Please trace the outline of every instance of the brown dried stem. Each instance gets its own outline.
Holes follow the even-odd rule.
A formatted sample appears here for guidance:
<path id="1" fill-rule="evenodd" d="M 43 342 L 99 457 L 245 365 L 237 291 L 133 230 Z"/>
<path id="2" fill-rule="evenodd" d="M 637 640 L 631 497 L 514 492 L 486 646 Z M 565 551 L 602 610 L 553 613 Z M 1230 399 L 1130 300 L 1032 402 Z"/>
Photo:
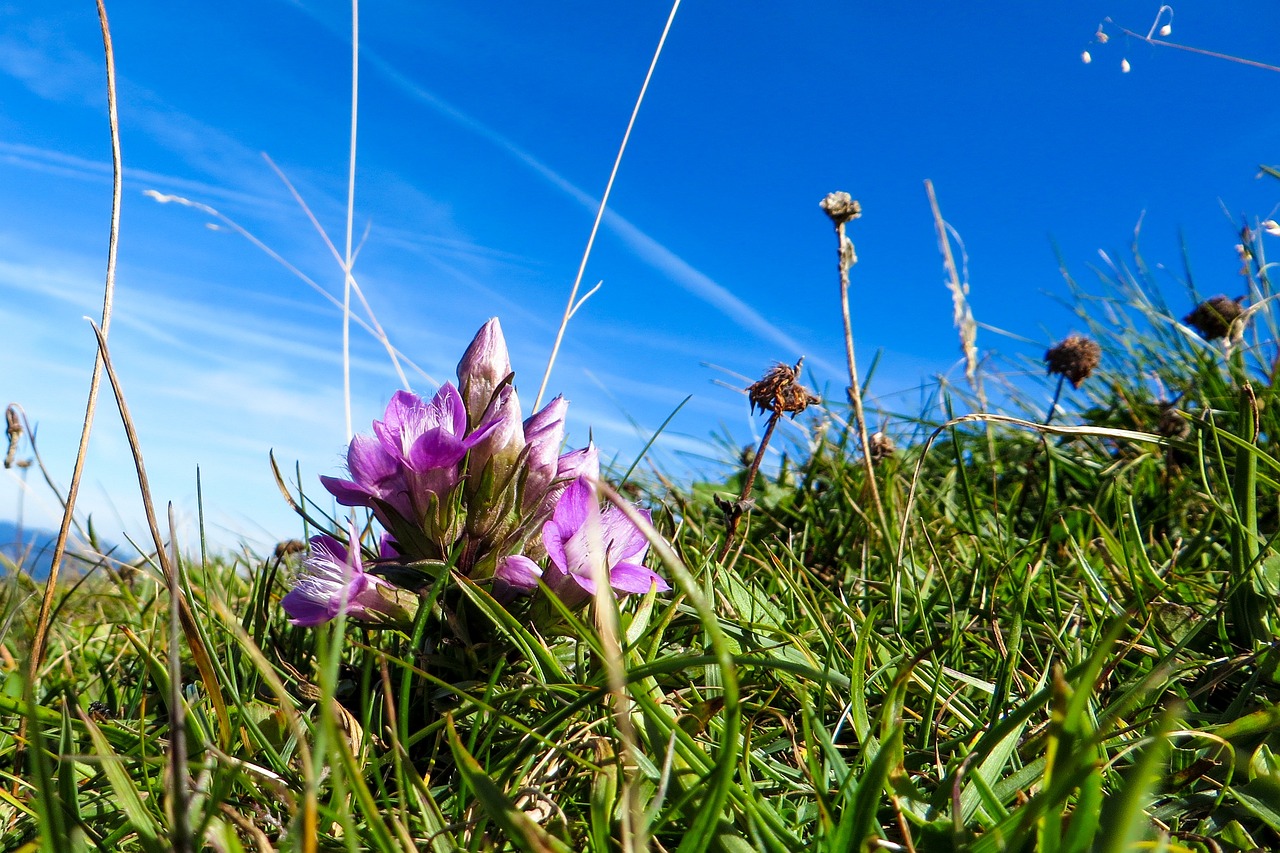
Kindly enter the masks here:
<path id="1" fill-rule="evenodd" d="M 55 545 L 30 656 L 28 676 L 33 685 L 37 682 L 46 646 L 50 615 L 62 560 L 65 554 L 94 418 L 104 362 L 101 349 L 95 359 L 80 441 L 65 504 L 61 525 Z M 113 168 L 113 194 L 101 326 L 101 335 L 105 338 L 109 330 L 113 300 L 122 189 L 122 164 L 116 96 L 115 70 L 112 43 L 107 16 L 103 0 L 96 0 L 104 46 L 109 122 Z"/>
<path id="2" fill-rule="evenodd" d="M 883 530 L 888 531 L 887 519 L 879 492 L 870 451 L 870 442 L 866 423 L 854 350 L 849 302 L 850 270 L 857 260 L 853 244 L 846 235 L 846 223 L 862 215 L 860 206 L 845 193 L 832 193 L 825 198 L 821 205 L 834 223 L 838 246 L 838 265 L 840 280 L 840 295 L 848 369 L 850 380 L 847 393 L 854 410 L 860 444 L 867 473 L 867 484 Z"/>

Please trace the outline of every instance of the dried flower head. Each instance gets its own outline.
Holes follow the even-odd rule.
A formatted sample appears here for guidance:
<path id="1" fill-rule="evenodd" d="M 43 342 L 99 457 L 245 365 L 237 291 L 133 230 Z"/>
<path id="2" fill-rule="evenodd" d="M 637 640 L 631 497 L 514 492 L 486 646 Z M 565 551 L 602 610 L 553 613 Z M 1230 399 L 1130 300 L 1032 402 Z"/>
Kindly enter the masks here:
<path id="1" fill-rule="evenodd" d="M 859 202 L 855 200 L 846 192 L 834 192 L 829 194 L 820 202 L 820 206 L 836 225 L 842 225 L 861 216 L 861 208 Z"/>
<path id="2" fill-rule="evenodd" d="M 1092 58 L 1090 52 L 1086 50 L 1082 52 L 1081 57 L 1083 63 L 1088 64 L 1092 62 Z"/>
<path id="3" fill-rule="evenodd" d="M 1182 414 L 1173 402 L 1164 402 L 1159 404 L 1159 414 L 1156 426 L 1156 433 L 1166 438 L 1185 439 L 1191 434 L 1191 424 Z"/>
<path id="4" fill-rule="evenodd" d="M 877 431 L 868 438 L 868 452 L 872 462 L 879 462 L 893 456 L 896 451 L 896 446 L 892 438 L 882 431 Z"/>
<path id="5" fill-rule="evenodd" d="M 274 559 L 278 561 L 284 560 L 294 554 L 307 551 L 308 545 L 300 540 L 296 539 L 289 539 L 277 543 L 274 550 Z"/>
<path id="6" fill-rule="evenodd" d="M 6 410 L 6 430 L 8 446 L 4 462 L 5 469 L 13 467 L 18 440 L 23 432 L 16 405 L 9 405 Z"/>
<path id="7" fill-rule="evenodd" d="M 804 361 L 803 356 L 796 364 L 794 368 L 782 363 L 775 364 L 762 378 L 747 388 L 752 412 L 757 408 L 778 414 L 789 413 L 793 416 L 803 411 L 810 405 L 820 402 L 819 398 L 811 393 L 798 383 L 801 367 Z"/>
<path id="8" fill-rule="evenodd" d="M 1239 299 L 1234 300 L 1224 295 L 1217 295 L 1197 305 L 1194 310 L 1183 318 L 1183 322 L 1191 326 L 1205 339 L 1211 341 L 1226 337 L 1231 332 L 1232 326 L 1244 312 Z"/>
<path id="9" fill-rule="evenodd" d="M 1262 231 L 1271 236 L 1280 236 L 1280 224 L 1271 218 L 1260 223 Z"/>
<path id="10" fill-rule="evenodd" d="M 1129 73 L 1131 69 L 1131 66 L 1127 58 L 1122 60 L 1121 65 L 1121 69 L 1122 73 Z"/>
<path id="11" fill-rule="evenodd" d="M 1097 343 L 1088 337 L 1072 334 L 1046 352 L 1044 358 L 1050 375 L 1061 375 L 1070 381 L 1075 388 L 1079 388 L 1083 381 L 1090 376 L 1100 362 L 1101 348 Z"/>

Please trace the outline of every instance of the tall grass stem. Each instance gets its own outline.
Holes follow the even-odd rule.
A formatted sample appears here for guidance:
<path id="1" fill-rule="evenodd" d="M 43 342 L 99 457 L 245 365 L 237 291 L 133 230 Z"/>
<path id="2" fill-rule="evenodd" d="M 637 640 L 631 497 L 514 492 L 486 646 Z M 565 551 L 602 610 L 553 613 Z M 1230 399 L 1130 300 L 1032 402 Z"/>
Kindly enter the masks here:
<path id="1" fill-rule="evenodd" d="M 96 354 L 79 445 L 58 534 L 55 544 L 30 654 L 29 678 L 33 686 L 37 681 L 46 645 L 49 620 L 61 564 L 65 553 L 94 419 L 104 361 L 103 352 L 99 349 Z M 113 169 L 112 205 L 101 321 L 101 334 L 104 340 L 109 330 L 113 304 L 122 190 L 122 160 L 117 106 L 114 56 L 108 18 L 103 0 L 97 0 L 97 10 L 103 39 L 108 113 Z"/>

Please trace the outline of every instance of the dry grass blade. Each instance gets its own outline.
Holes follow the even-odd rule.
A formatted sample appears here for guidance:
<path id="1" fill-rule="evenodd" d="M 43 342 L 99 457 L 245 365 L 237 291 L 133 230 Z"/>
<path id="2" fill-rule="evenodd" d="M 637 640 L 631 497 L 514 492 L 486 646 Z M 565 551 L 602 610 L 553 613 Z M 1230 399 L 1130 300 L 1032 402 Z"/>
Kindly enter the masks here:
<path id="1" fill-rule="evenodd" d="M 55 545 L 30 655 L 29 678 L 33 684 L 37 681 L 46 646 L 49 621 L 61 563 L 65 553 L 93 422 L 104 361 L 101 352 L 95 360 L 81 436 L 58 536 Z M 97 0 L 97 8 L 104 46 L 108 109 L 113 169 L 113 193 L 100 336 L 103 341 L 109 329 L 113 302 L 122 188 L 122 161 L 119 136 L 114 57 L 109 25 L 103 0 Z"/>
<path id="2" fill-rule="evenodd" d="M 93 328 L 98 340 L 100 361 L 111 383 L 134 462 L 144 509 L 156 554 L 166 581 L 171 587 L 174 583 L 175 571 L 159 529 L 139 441 L 121 386 L 112 365 L 104 333 L 94 323 Z M 231 741 L 231 726 L 228 712 L 217 675 L 195 619 L 185 598 L 179 595 L 180 618 L 182 630 L 218 718 L 221 743 L 224 747 Z"/>

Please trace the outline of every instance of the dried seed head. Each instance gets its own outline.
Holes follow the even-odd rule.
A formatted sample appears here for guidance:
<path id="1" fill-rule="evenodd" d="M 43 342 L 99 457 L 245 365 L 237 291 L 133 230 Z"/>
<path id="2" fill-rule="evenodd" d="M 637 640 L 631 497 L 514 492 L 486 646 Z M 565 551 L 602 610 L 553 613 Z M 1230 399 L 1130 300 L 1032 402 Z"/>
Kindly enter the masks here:
<path id="1" fill-rule="evenodd" d="M 861 216 L 861 205 L 846 192 L 834 192 L 829 194 L 820 202 L 820 206 L 836 225 L 841 225 Z"/>
<path id="2" fill-rule="evenodd" d="M 794 367 L 779 363 L 772 367 L 760 380 L 747 387 L 752 413 L 756 408 L 778 414 L 789 413 L 793 416 L 803 411 L 810 405 L 820 402 L 819 398 L 811 393 L 797 382 L 803 362 L 803 356 Z"/>
<path id="3" fill-rule="evenodd" d="M 1191 431 L 1191 426 L 1187 419 L 1183 417 L 1176 407 L 1174 403 L 1166 402 L 1160 404 L 1160 411 L 1157 422 L 1156 429 L 1157 434 L 1168 438 L 1183 439 L 1187 438 Z"/>
<path id="4" fill-rule="evenodd" d="M 1082 52 L 1081 57 L 1083 63 L 1087 64 L 1091 63 L 1092 59 L 1090 52 L 1086 50 Z"/>
<path id="5" fill-rule="evenodd" d="M 285 559 L 294 554 L 305 552 L 308 547 L 306 543 L 296 539 L 291 539 L 278 542 L 274 550 L 274 559 L 278 561 Z"/>
<path id="6" fill-rule="evenodd" d="M 1267 234 L 1271 236 L 1280 236 L 1280 223 L 1277 223 L 1275 220 L 1269 219 L 1261 222 L 1261 229 Z"/>
<path id="7" fill-rule="evenodd" d="M 1161 27 L 1159 31 L 1159 36 L 1166 37 L 1170 35 L 1172 31 L 1171 24 L 1166 24 Z"/>
<path id="8" fill-rule="evenodd" d="M 896 451 L 896 446 L 892 438 L 882 431 L 877 431 L 868 438 L 868 454 L 873 462 L 879 462 L 893 456 Z"/>
<path id="9" fill-rule="evenodd" d="M 23 430 L 16 405 L 9 405 L 6 410 L 6 429 L 8 446 L 4 462 L 5 469 L 13 467 L 17 444 Z"/>
<path id="10" fill-rule="evenodd" d="M 1106 44 L 1109 40 L 1109 37 L 1103 30 L 1100 25 L 1095 34 L 1095 38 L 1098 43 Z"/>
<path id="11" fill-rule="evenodd" d="M 1196 306 L 1194 310 L 1183 318 L 1183 322 L 1191 326 L 1205 339 L 1210 341 L 1226 337 L 1231 331 L 1233 323 L 1240 318 L 1244 311 L 1238 300 L 1233 300 L 1224 295 L 1217 295 Z"/>
<path id="12" fill-rule="evenodd" d="M 1101 349 L 1097 343 L 1088 337 L 1072 334 L 1046 352 L 1044 358 L 1050 375 L 1061 375 L 1070 381 L 1075 388 L 1079 388 L 1082 383 L 1099 365 Z"/>
<path id="13" fill-rule="evenodd" d="M 1121 69 L 1122 73 L 1129 73 L 1131 69 L 1131 66 L 1127 58 L 1122 60 L 1121 65 Z"/>

